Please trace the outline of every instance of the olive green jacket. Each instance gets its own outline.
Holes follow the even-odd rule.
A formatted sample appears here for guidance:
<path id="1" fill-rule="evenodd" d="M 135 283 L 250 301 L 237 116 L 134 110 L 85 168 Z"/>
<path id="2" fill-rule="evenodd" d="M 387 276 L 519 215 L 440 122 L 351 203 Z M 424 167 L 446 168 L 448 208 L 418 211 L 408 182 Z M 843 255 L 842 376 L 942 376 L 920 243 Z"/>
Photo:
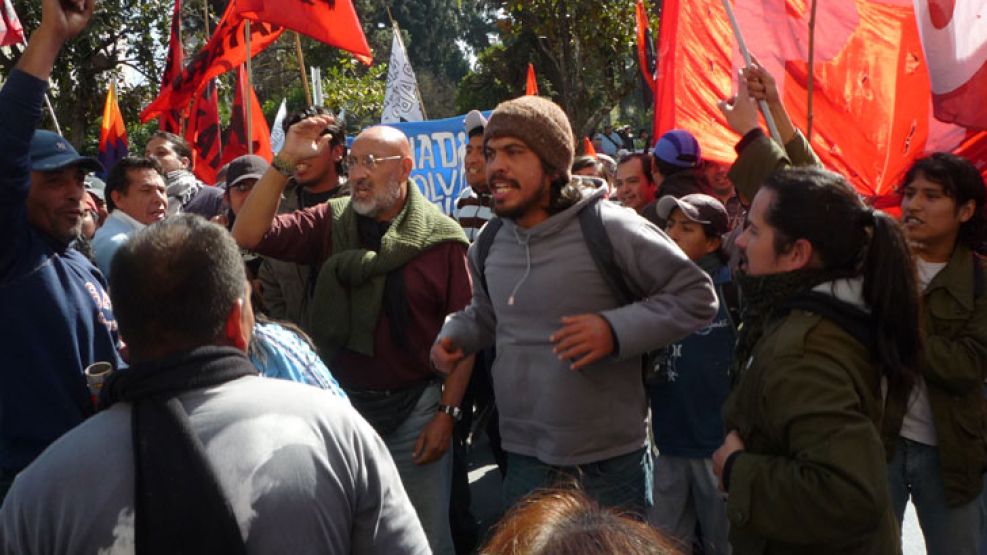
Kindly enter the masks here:
<path id="1" fill-rule="evenodd" d="M 835 323 L 809 311 L 795 310 L 767 325 L 724 408 L 726 430 L 737 429 L 747 449 L 734 459 L 729 475 L 728 514 L 731 524 L 730 538 L 735 555 L 787 553 L 810 554 L 900 554 L 900 537 L 889 494 L 884 452 L 879 431 L 882 412 L 880 375 L 867 348 Z"/>
<path id="2" fill-rule="evenodd" d="M 769 137 L 763 134 L 746 145 L 729 171 L 728 176 L 740 195 L 745 205 L 749 205 L 758 190 L 771 173 L 794 166 L 802 166 L 821 165 L 808 142 L 800 131 L 796 130 L 796 135 L 783 148 Z"/>
<path id="3" fill-rule="evenodd" d="M 925 331 L 925 345 L 922 375 L 926 383 L 938 444 L 942 477 L 948 503 L 955 506 L 965 504 L 979 496 L 982 490 L 982 476 L 987 467 L 987 427 L 985 423 L 984 380 L 987 375 L 987 293 L 982 282 L 978 289 L 975 285 L 975 263 L 981 266 L 979 276 L 983 281 L 984 265 L 966 246 L 957 245 L 948 264 L 933 278 L 924 293 L 923 320 Z M 884 436 L 889 460 L 892 456 L 907 406 L 907 396 L 888 398 Z"/>

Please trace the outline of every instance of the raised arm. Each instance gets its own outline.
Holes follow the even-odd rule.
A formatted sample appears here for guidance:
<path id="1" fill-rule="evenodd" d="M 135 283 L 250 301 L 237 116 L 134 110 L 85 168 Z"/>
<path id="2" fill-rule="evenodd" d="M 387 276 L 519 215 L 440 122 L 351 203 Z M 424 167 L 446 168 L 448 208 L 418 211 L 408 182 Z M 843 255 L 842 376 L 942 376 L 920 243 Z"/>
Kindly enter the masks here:
<path id="1" fill-rule="evenodd" d="M 241 247 L 248 249 L 254 248 L 270 228 L 277 213 L 281 197 L 289 176 L 282 173 L 272 164 L 252 190 L 236 219 L 232 232 L 234 238 Z M 319 115 L 302 120 L 290 127 L 287 134 L 284 147 L 277 157 L 285 167 L 293 167 L 296 162 L 315 156 L 318 152 L 317 142 L 323 129 L 334 121 L 333 116 Z"/>

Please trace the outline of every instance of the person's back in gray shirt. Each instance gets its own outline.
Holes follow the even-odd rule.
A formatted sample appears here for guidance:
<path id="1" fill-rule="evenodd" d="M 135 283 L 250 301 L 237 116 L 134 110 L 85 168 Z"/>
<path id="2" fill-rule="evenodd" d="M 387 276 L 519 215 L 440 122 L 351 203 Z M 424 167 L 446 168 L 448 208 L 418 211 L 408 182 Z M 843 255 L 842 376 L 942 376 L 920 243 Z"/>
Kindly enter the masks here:
<path id="1" fill-rule="evenodd" d="M 232 506 L 249 553 L 429 553 L 428 543 L 386 448 L 379 436 L 346 402 L 325 391 L 296 383 L 251 376 L 180 395 L 192 428 L 202 442 L 222 488 Z M 120 403 L 95 416 L 55 442 L 17 478 L 0 512 L 0 552 L 13 554 L 46 553 L 134 553 L 134 465 L 130 404 Z"/>

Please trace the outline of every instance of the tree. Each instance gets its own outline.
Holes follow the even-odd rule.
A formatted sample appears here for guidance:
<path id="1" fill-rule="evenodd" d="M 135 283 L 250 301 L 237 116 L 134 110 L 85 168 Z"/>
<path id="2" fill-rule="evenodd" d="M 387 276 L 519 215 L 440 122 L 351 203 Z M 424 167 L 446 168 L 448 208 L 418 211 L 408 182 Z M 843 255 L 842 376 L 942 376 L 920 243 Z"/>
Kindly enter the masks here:
<path id="1" fill-rule="evenodd" d="M 109 81 L 115 78 L 120 84 L 120 107 L 128 124 L 137 121 L 136 114 L 157 89 L 160 37 L 167 41 L 171 6 L 165 3 L 136 0 L 100 0 L 87 30 L 64 47 L 52 73 L 50 96 L 64 134 L 71 143 L 82 150 L 92 152 L 97 148 L 99 124 Z M 35 1 L 15 0 L 14 7 L 28 34 L 40 25 L 41 3 Z M 17 49 L 0 54 L 0 71 L 9 75 L 20 54 Z M 131 75 L 138 75 L 144 82 L 128 86 L 124 84 L 125 67 Z M 53 128 L 47 112 L 42 126 Z"/>
<path id="2" fill-rule="evenodd" d="M 507 0 L 489 3 L 487 13 L 501 13 L 505 16 L 497 23 L 503 41 L 480 54 L 475 71 L 461 82 L 457 96 L 458 109 L 491 108 L 497 103 L 522 94 L 527 62 L 535 64 L 541 94 L 552 98 L 567 112 L 577 136 L 588 135 L 616 107 L 641 84 L 633 51 L 635 40 L 634 1 L 602 2 L 587 0 Z"/>

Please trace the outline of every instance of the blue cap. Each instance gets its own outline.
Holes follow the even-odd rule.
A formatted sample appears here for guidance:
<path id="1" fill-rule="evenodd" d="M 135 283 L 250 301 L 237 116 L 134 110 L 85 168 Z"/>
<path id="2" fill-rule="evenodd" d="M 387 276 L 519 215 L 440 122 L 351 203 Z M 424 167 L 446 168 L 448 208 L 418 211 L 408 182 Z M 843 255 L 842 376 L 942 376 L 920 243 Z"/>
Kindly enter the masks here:
<path id="1" fill-rule="evenodd" d="M 30 144 L 31 171 L 56 171 L 70 166 L 79 165 L 90 171 L 103 171 L 103 167 L 97 159 L 90 157 L 80 156 L 73 146 L 61 136 L 53 132 L 39 129 L 35 131 Z"/>
<path id="2" fill-rule="evenodd" d="M 701 150 L 698 142 L 689 131 L 674 129 L 661 136 L 653 149 L 653 153 L 656 158 L 668 164 L 684 168 L 696 168 L 701 160 Z"/>

